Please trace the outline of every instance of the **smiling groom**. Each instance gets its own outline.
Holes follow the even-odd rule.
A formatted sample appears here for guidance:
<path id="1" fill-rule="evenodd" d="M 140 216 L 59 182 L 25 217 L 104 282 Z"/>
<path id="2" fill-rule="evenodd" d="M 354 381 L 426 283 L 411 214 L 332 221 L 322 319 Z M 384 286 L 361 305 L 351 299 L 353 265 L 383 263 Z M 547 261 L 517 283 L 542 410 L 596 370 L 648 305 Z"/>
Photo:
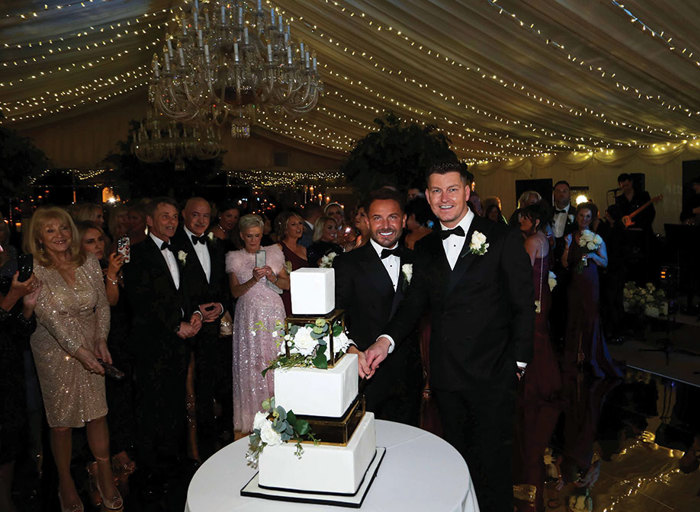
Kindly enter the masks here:
<path id="1" fill-rule="evenodd" d="M 402 343 L 426 308 L 430 308 L 432 333 L 430 347 L 431 387 L 438 404 L 445 439 L 461 453 L 467 462 L 481 510 L 491 512 L 509 512 L 513 511 L 511 465 L 516 381 L 531 357 L 535 313 L 531 266 L 519 232 L 475 215 L 467 207 L 472 177 L 460 163 L 435 164 L 428 170 L 426 196 L 434 213 L 440 221 L 442 229 L 427 236 L 416 251 L 412 282 L 403 301 L 382 335 L 366 352 L 366 362 L 359 372 L 372 374 L 394 348 Z"/>

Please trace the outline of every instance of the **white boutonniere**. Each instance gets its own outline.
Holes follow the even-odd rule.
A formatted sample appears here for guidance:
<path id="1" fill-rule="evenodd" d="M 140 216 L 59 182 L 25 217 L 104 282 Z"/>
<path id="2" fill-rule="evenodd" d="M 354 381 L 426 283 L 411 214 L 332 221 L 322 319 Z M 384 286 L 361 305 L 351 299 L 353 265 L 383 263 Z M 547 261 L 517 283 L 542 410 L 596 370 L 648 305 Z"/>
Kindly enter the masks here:
<path id="1" fill-rule="evenodd" d="M 474 231 L 472 235 L 471 240 L 469 246 L 469 254 L 472 254 L 480 256 L 484 255 L 487 252 L 489 245 L 486 240 L 486 236 L 482 233 L 478 231 Z"/>
<path id="2" fill-rule="evenodd" d="M 412 277 L 413 269 L 413 265 L 409 263 L 407 263 L 402 265 L 401 269 L 407 284 L 410 284 Z"/>
<path id="3" fill-rule="evenodd" d="M 179 250 L 177 256 L 178 259 L 182 265 L 185 265 L 186 264 L 187 254 L 185 251 L 181 250 Z"/>
<path id="4" fill-rule="evenodd" d="M 569 224 L 570 223 L 574 223 L 575 218 L 573 214 L 569 214 L 568 217 Z"/>
<path id="5" fill-rule="evenodd" d="M 210 242 L 213 242 L 215 237 L 213 233 L 214 232 L 209 232 L 207 236 L 207 237 Z"/>
<path id="6" fill-rule="evenodd" d="M 332 268 L 333 266 L 333 261 L 337 255 L 335 252 L 332 252 L 327 255 L 323 256 L 320 261 L 319 266 L 321 268 Z"/>

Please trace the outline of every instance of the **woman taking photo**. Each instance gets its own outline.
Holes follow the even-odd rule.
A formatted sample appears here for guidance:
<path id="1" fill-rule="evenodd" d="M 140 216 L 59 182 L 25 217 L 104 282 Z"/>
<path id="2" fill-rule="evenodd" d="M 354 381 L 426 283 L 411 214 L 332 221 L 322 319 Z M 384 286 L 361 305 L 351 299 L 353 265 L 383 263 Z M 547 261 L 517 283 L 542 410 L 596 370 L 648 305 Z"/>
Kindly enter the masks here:
<path id="1" fill-rule="evenodd" d="M 35 274 L 43 284 L 36 306 L 37 328 L 31 338 L 31 346 L 41 387 L 47 419 L 50 429 L 51 448 L 57 468 L 59 481 L 58 495 L 62 512 L 80 512 L 83 507 L 70 472 L 71 454 L 71 429 L 86 426 L 88 443 L 97 463 L 96 483 L 105 508 L 115 510 L 122 508 L 122 499 L 114 484 L 110 460 L 104 370 L 97 358 L 111 364 L 112 360 L 107 345 L 110 315 L 99 261 L 92 255 L 86 256 L 81 250 L 76 227 L 66 211 L 53 207 L 41 207 L 34 213 L 25 239 L 27 252 L 33 253 Z"/>
<path id="2" fill-rule="evenodd" d="M 607 268 L 608 260 L 605 242 L 599 237 L 586 244 L 586 238 L 592 234 L 590 226 L 598 216 L 598 210 L 595 204 L 589 202 L 578 205 L 575 217 L 577 229 L 565 237 L 566 246 L 562 258 L 562 266 L 569 269 L 571 278 L 568 288 L 568 315 L 565 346 L 565 362 L 569 364 L 584 364 L 589 366 L 594 376 L 600 378 L 605 376 L 622 377 L 621 372 L 613 363 L 603 336 L 600 320 L 599 307 L 599 281 L 598 268 Z"/>
<path id="3" fill-rule="evenodd" d="M 276 330 L 276 322 L 283 322 L 286 316 L 281 296 L 269 286 L 268 282 L 283 290 L 289 289 L 289 277 L 284 268 L 284 255 L 277 244 L 261 248 L 264 221 L 259 216 L 250 214 L 242 217 L 239 223 L 240 233 L 244 248 L 227 254 L 226 265 L 232 295 L 238 299 L 233 325 L 233 379 L 234 431 L 251 432 L 254 416 L 260 409 L 262 401 L 274 395 L 273 372 L 268 372 L 264 378 L 260 373 L 279 352 L 271 332 Z M 255 327 L 262 321 L 262 328 Z"/>

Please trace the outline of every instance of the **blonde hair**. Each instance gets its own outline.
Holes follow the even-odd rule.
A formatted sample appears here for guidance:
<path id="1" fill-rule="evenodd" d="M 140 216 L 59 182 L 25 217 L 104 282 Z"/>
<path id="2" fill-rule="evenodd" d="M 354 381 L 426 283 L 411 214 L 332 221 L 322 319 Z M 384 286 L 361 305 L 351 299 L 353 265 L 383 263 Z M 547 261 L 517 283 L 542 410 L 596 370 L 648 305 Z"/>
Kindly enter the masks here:
<path id="1" fill-rule="evenodd" d="M 93 203 L 79 203 L 70 207 L 69 213 L 74 221 L 88 221 L 97 222 L 97 212 L 104 213 L 101 205 Z"/>
<path id="2" fill-rule="evenodd" d="M 240 233 L 242 233 L 248 229 L 252 227 L 258 227 L 262 230 L 264 227 L 264 221 L 259 215 L 253 214 L 248 214 L 240 218 L 238 225 Z"/>
<path id="3" fill-rule="evenodd" d="M 518 200 L 518 208 L 523 208 L 528 205 L 526 204 L 530 197 L 530 196 L 534 196 L 537 200 L 535 204 L 536 204 L 542 201 L 541 195 L 536 191 L 532 190 L 524 191 L 520 196 Z"/>
<path id="4" fill-rule="evenodd" d="M 322 238 L 324 229 L 327 222 L 332 222 L 338 227 L 337 221 L 332 217 L 324 215 L 318 218 L 314 225 L 313 237 L 312 238 L 314 242 L 318 241 Z"/>
<path id="5" fill-rule="evenodd" d="M 129 209 L 126 205 L 121 204 L 114 207 L 109 210 L 108 224 L 108 228 L 110 236 L 116 240 L 116 239 L 125 234 L 126 233 L 117 233 L 117 229 L 118 217 L 121 215 L 128 215 Z"/>
<path id="6" fill-rule="evenodd" d="M 24 238 L 24 251 L 32 254 L 36 262 L 42 266 L 49 268 L 53 266 L 53 262 L 45 251 L 39 238 L 41 231 L 48 221 L 56 220 L 69 226 L 72 238 L 69 249 L 71 260 L 76 266 L 80 266 L 85 262 L 86 257 L 80 249 L 80 238 L 76 226 L 71 217 L 66 210 L 58 207 L 40 207 L 34 213 L 29 222 L 29 228 Z"/>

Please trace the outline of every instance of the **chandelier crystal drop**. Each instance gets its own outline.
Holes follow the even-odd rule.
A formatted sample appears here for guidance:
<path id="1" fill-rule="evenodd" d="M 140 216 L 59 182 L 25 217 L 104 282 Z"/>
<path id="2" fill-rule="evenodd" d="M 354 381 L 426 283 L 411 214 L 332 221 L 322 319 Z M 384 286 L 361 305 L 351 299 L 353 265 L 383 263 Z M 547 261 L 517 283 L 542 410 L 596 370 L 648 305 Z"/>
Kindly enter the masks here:
<path id="1" fill-rule="evenodd" d="M 261 0 L 257 0 L 257 6 L 243 0 L 228 2 L 213 0 L 200 4 L 199 0 L 185 0 L 166 37 L 161 56 L 154 55 L 152 63 L 153 74 L 149 89 L 149 101 L 168 118 L 185 123 L 201 123 L 221 125 L 230 120 L 232 124 L 231 131 L 233 137 L 246 138 L 250 133 L 250 124 L 257 110 L 282 111 L 292 115 L 304 114 L 314 109 L 323 90 L 323 84 L 319 77 L 316 57 L 304 43 L 293 44 L 290 25 L 285 25 L 282 16 L 277 14 L 274 7 L 267 13 L 263 11 Z"/>

